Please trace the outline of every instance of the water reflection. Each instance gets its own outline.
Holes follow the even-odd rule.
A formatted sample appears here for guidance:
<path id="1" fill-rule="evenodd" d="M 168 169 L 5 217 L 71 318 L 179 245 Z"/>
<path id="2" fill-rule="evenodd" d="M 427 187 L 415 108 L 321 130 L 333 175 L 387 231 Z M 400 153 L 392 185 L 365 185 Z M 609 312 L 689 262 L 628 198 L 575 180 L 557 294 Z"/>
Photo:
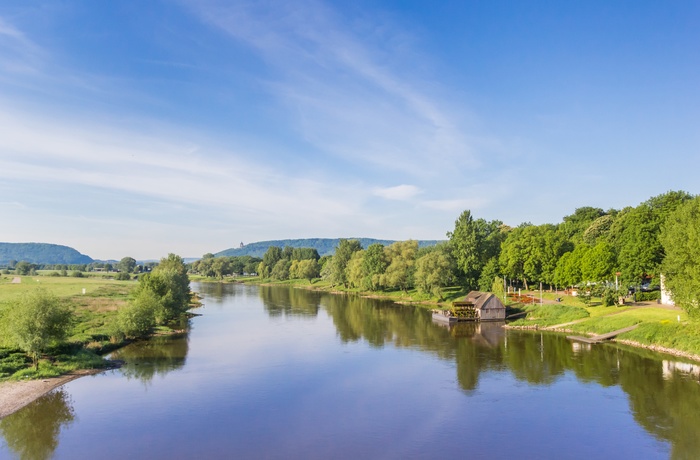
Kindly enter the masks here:
<path id="1" fill-rule="evenodd" d="M 291 287 L 259 286 L 259 294 L 267 313 L 272 317 L 287 316 L 316 317 L 319 310 L 319 293 Z"/>
<path id="2" fill-rule="evenodd" d="M 129 379 L 137 379 L 147 385 L 156 375 L 163 376 L 173 371 L 184 367 L 189 349 L 189 341 L 188 332 L 175 335 L 159 337 L 155 337 L 147 341 L 137 342 L 112 353 L 111 358 L 125 362 L 120 371 Z"/>
<path id="3" fill-rule="evenodd" d="M 380 348 L 390 344 L 396 347 L 412 347 L 456 362 L 457 383 L 469 395 L 478 388 L 481 377 L 487 371 L 502 371 L 511 373 L 515 378 L 531 385 L 552 385 L 568 373 L 573 373 L 580 381 L 593 382 L 604 387 L 619 386 L 628 394 L 634 418 L 650 433 L 672 444 L 672 458 L 695 458 L 700 449 L 700 437 L 696 436 L 700 423 L 700 392 L 698 387 L 699 365 L 664 362 L 660 355 L 633 348 L 610 345 L 578 347 L 559 334 L 505 330 L 500 323 L 462 323 L 450 326 L 432 322 L 430 313 L 425 310 L 358 296 L 310 293 L 300 290 L 269 288 L 260 289 L 266 310 L 271 316 L 289 314 L 316 316 L 319 304 L 330 316 L 342 342 L 366 341 L 371 347 Z M 605 407 L 600 407 L 601 416 L 605 416 Z"/>
<path id="4" fill-rule="evenodd" d="M 15 454 L 19 458 L 23 460 L 41 460 L 51 458 L 58 445 L 58 439 L 61 428 L 70 425 L 75 417 L 70 398 L 64 390 L 56 390 L 39 399 L 26 408 L 0 420 L 0 429 L 7 445 Z"/>
<path id="5" fill-rule="evenodd" d="M 580 346 L 557 334 L 506 330 L 498 323 L 463 323 L 450 326 L 433 322 L 429 310 L 356 296 L 311 292 L 300 289 L 207 284 L 198 286 L 209 306 L 215 298 L 223 310 L 245 312 L 244 316 L 218 316 L 233 321 L 251 320 L 250 310 L 263 318 L 302 320 L 307 331 L 322 321 L 332 332 L 326 335 L 328 342 L 366 344 L 372 349 L 372 353 L 352 355 L 352 360 L 379 357 L 383 348 L 413 349 L 412 357 L 429 355 L 455 379 L 458 397 L 470 403 L 473 417 L 482 423 L 498 423 L 498 418 L 488 420 L 489 414 L 513 410 L 490 400 L 484 413 L 479 412 L 478 398 L 494 385 L 508 392 L 514 378 L 520 387 L 552 387 L 551 407 L 540 407 L 522 406 L 529 410 L 560 416 L 561 404 L 585 404 L 587 394 L 611 387 L 617 392 L 626 394 L 630 413 L 638 425 L 656 438 L 670 443 L 672 458 L 695 458 L 700 450 L 700 438 L 696 434 L 700 426 L 700 366 L 671 359 L 644 350 L 607 344 Z M 55 392 L 0 422 L 0 429 L 8 448 L 21 458 L 50 458 L 56 448 L 60 430 L 71 423 L 74 417 L 70 402 L 64 392 Z M 135 343 L 113 354 L 113 358 L 126 361 L 122 371 L 125 376 L 149 384 L 156 375 L 163 376 L 187 365 L 190 332 L 173 337 L 158 337 L 146 342 Z M 275 342 L 268 334 L 278 333 L 257 318 L 258 325 L 250 339 Z M 279 418 L 279 404 L 289 404 L 297 396 L 291 391 L 283 394 L 270 410 Z M 303 364 L 294 371 L 306 392 L 308 375 Z M 242 366 L 233 373 L 244 381 L 255 373 Z M 329 365 L 322 382 L 335 381 L 333 366 Z M 242 297 L 255 300 L 243 309 L 233 299 Z M 562 386 L 571 391 L 566 393 L 567 401 L 556 400 Z M 607 418 L 606 407 L 596 407 L 596 417 Z M 260 424 L 269 423 L 256 408 L 247 408 L 260 417 Z M 359 387 L 355 396 L 360 399 L 371 390 Z M 227 373 L 202 376 L 207 379 L 222 379 Z M 200 342 L 194 342 L 192 354 L 197 357 Z M 261 383 L 260 392 L 275 392 Z M 314 361 L 303 361 L 315 373 Z M 287 327 L 282 333 L 294 332 L 296 327 Z M 629 426 L 635 426 L 629 415 L 625 414 Z M 572 412 L 571 424 L 577 423 Z"/>

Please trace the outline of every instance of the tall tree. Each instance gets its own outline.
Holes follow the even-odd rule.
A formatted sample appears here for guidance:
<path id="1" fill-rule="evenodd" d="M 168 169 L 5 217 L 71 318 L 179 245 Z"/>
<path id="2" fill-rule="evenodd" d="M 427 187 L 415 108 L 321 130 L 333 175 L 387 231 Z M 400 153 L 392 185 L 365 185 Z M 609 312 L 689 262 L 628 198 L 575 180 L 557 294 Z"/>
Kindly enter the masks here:
<path id="1" fill-rule="evenodd" d="M 454 231 L 447 233 L 451 250 L 457 266 L 463 277 L 465 284 L 469 287 L 475 287 L 483 268 L 488 260 L 499 255 L 501 244 L 506 234 L 501 230 L 502 222 L 498 221 L 487 222 L 483 219 L 474 220 L 469 210 L 464 210 L 455 223 Z"/>
<path id="2" fill-rule="evenodd" d="M 663 270 L 665 278 L 665 285 L 669 290 L 675 303 L 686 310 L 693 317 L 700 317 L 700 197 L 696 197 L 677 208 L 674 212 L 670 214 L 662 230 L 660 237 L 666 256 L 663 262 Z"/>
<path id="3" fill-rule="evenodd" d="M 391 289 L 401 289 L 406 291 L 414 285 L 414 276 L 416 256 L 418 245 L 417 241 L 409 240 L 391 244 L 385 248 L 386 259 L 389 263 L 380 279 L 382 286 Z"/>
<path id="4" fill-rule="evenodd" d="M 441 301 L 443 298 L 443 288 L 450 285 L 453 281 L 454 265 L 448 253 L 444 250 L 435 250 L 421 257 L 416 260 L 415 281 L 416 286 L 423 292 L 431 293 L 438 296 Z"/>
<path id="5" fill-rule="evenodd" d="M 580 242 L 586 229 L 596 220 L 606 214 L 601 208 L 587 206 L 583 207 L 577 208 L 572 215 L 563 217 L 563 221 L 559 226 L 560 231 L 564 234 L 566 238 L 575 242 Z"/>
<path id="6" fill-rule="evenodd" d="M 555 283 L 555 269 L 558 261 L 562 255 L 571 249 L 570 243 L 559 233 L 554 225 L 546 224 L 539 226 L 524 224 L 510 232 L 503 243 L 499 263 L 502 273 L 508 277 L 522 280 L 527 290 L 529 281 L 542 282 L 549 284 Z"/>
<path id="7" fill-rule="evenodd" d="M 329 279 L 335 284 L 344 284 L 347 288 L 347 279 L 345 269 L 353 253 L 362 250 L 361 243 L 357 240 L 340 239 L 335 251 L 335 253 L 329 263 L 332 265 L 329 268 Z"/>
<path id="8" fill-rule="evenodd" d="M 618 262 L 623 280 L 630 282 L 638 282 L 644 275 L 658 275 L 664 256 L 664 249 L 659 239 L 661 228 L 670 214 L 674 212 L 681 204 L 691 199 L 690 195 L 683 191 L 672 191 L 651 198 L 625 213 L 620 218 L 619 230 L 614 233 L 615 238 L 612 243 L 617 253 Z"/>
<path id="9" fill-rule="evenodd" d="M 380 285 L 380 277 L 385 273 L 388 263 L 385 252 L 385 246 L 379 243 L 375 243 L 370 245 L 364 253 L 361 266 L 363 279 L 362 284 L 364 289 L 375 290 L 379 289 Z"/>
<path id="10" fill-rule="evenodd" d="M 156 315 L 159 324 L 175 318 L 188 309 L 191 296 L 189 285 L 189 279 L 183 259 L 179 256 L 171 253 L 167 258 L 161 259 L 159 264 L 149 273 L 140 276 L 139 285 L 134 293 L 137 298 L 143 290 L 151 290 L 160 301 L 160 307 Z"/>

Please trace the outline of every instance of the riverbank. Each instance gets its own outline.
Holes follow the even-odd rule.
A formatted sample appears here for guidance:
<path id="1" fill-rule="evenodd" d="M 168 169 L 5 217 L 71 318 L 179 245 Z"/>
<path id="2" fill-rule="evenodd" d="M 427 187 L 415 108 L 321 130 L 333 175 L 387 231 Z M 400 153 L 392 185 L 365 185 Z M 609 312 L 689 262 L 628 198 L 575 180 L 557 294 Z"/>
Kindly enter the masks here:
<path id="1" fill-rule="evenodd" d="M 87 369 L 77 371 L 61 376 L 38 380 L 8 381 L 0 382 L 0 419 L 1 419 L 17 411 L 53 390 L 71 381 L 84 376 L 97 374 L 108 369 Z"/>

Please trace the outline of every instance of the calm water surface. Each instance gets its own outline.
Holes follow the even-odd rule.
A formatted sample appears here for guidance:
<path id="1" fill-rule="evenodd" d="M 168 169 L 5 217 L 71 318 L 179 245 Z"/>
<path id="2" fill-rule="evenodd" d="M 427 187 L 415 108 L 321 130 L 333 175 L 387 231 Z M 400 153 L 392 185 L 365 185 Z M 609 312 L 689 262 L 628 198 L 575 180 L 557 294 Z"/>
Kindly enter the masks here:
<path id="1" fill-rule="evenodd" d="M 382 301 L 280 288 L 195 283 L 205 302 L 187 333 L 175 338 L 160 338 L 123 348 L 114 356 L 128 363 L 121 369 L 73 381 L 0 422 L 0 458 L 57 459 L 302 458 L 402 459 L 413 458 L 700 458 L 700 368 L 658 354 L 610 345 L 579 347 L 559 335 L 508 331 L 494 324 L 462 325 L 450 329 L 433 323 L 427 311 Z"/>

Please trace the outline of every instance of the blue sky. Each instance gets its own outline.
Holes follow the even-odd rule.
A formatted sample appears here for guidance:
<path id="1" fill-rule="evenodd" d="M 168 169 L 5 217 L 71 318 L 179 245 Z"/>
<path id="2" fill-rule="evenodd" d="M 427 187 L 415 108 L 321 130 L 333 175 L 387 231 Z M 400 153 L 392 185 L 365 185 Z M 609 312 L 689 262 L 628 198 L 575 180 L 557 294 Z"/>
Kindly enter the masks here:
<path id="1" fill-rule="evenodd" d="M 95 258 L 157 258 L 172 252 L 191 258 L 253 241 L 288 238 L 360 236 L 393 239 L 442 239 L 464 208 L 481 218 L 503 220 L 506 224 L 558 222 L 580 205 L 620 209 L 672 189 L 700 193 L 700 6 L 699 2 L 603 1 L 569 2 L 397 1 L 121 1 L 117 2 L 4 0 L 0 12 L 0 241 L 65 243 Z"/>

